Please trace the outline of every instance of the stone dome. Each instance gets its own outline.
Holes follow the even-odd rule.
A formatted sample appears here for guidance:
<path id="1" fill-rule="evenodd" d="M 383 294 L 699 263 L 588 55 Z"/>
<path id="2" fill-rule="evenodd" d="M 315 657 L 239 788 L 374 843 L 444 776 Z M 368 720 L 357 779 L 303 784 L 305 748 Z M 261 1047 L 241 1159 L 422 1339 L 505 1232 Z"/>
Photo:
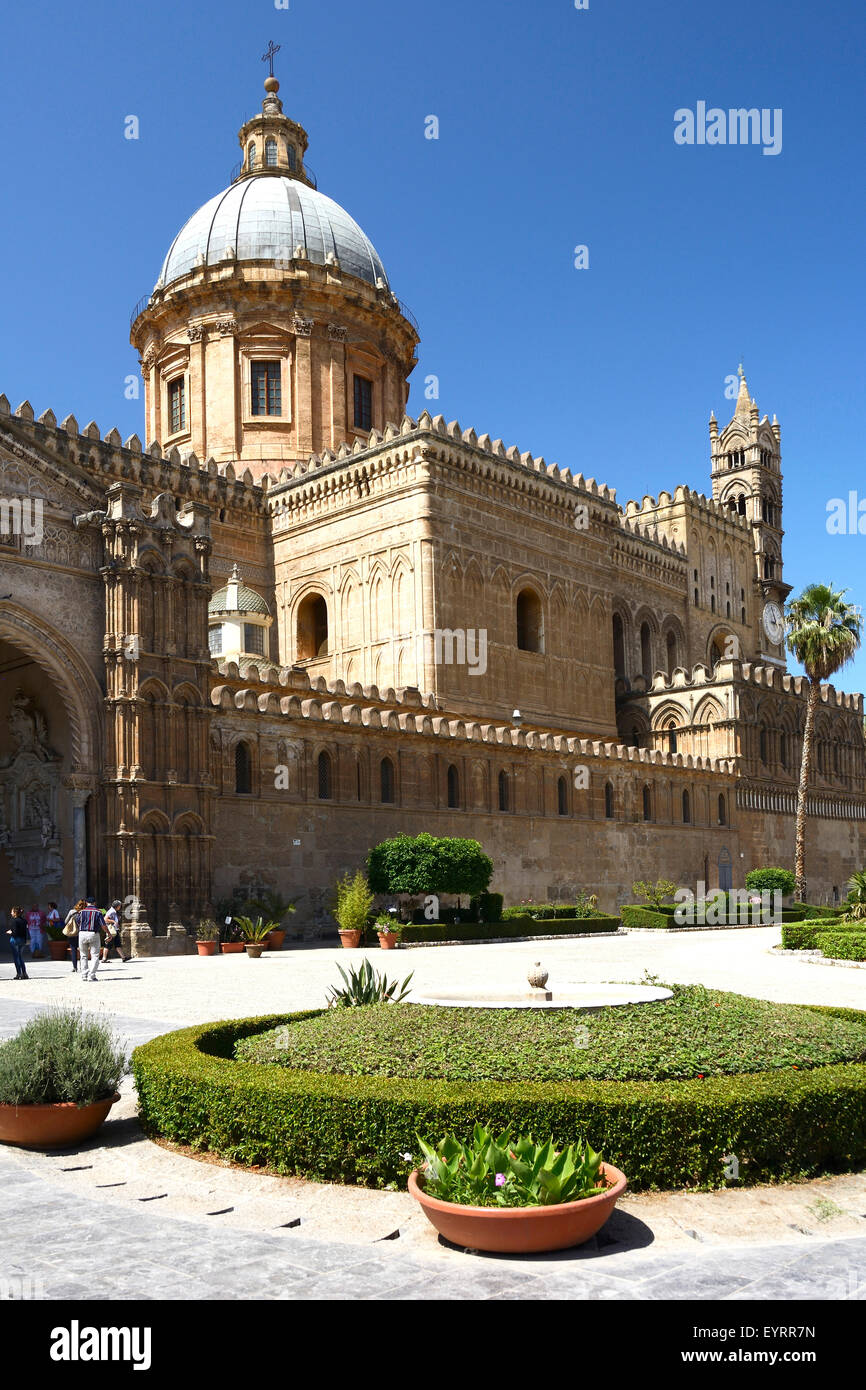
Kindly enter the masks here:
<path id="1" fill-rule="evenodd" d="M 163 289 L 199 266 L 217 265 L 224 261 L 291 260 L 299 246 L 306 248 L 306 259 L 324 266 L 330 256 L 336 257 L 343 271 L 375 287 L 379 282 L 388 287 L 387 275 L 375 247 L 352 217 L 335 201 L 294 177 L 272 173 L 261 173 L 242 178 L 204 204 L 184 225 L 171 245 L 154 289 Z"/>
<path id="2" fill-rule="evenodd" d="M 266 617 L 270 616 L 269 606 L 263 597 L 245 585 L 235 564 L 228 583 L 213 593 L 208 606 L 209 615 L 225 613 L 255 614 Z"/>

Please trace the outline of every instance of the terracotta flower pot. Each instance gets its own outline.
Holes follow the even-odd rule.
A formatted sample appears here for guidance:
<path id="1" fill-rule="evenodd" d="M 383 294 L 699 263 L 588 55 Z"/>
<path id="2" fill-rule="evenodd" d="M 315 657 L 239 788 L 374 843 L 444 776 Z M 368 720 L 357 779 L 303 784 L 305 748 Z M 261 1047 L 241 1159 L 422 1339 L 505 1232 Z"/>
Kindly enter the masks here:
<path id="1" fill-rule="evenodd" d="M 259 959 L 264 949 L 264 942 L 249 942 L 245 944 L 245 949 L 248 956 L 255 959 Z"/>
<path id="2" fill-rule="evenodd" d="M 381 932 L 376 934 L 378 935 L 379 945 L 381 949 L 386 950 L 394 949 L 397 945 L 398 941 L 398 937 L 396 933 L 386 932 Z"/>
<path id="3" fill-rule="evenodd" d="M 0 1142 L 36 1149 L 61 1148 L 71 1146 L 92 1136 L 104 1122 L 112 1105 L 120 1098 L 116 1092 L 112 1097 L 79 1107 L 73 1102 L 20 1106 L 0 1105 Z"/>
<path id="4" fill-rule="evenodd" d="M 282 949 L 286 933 L 284 929 L 274 929 L 269 933 L 268 940 L 268 945 L 267 949 L 277 951 Z"/>
<path id="5" fill-rule="evenodd" d="M 67 940 L 59 941 L 52 940 L 48 943 L 50 959 L 54 961 L 62 961 L 67 958 L 69 949 Z"/>
<path id="6" fill-rule="evenodd" d="M 360 946 L 361 938 L 362 934 L 360 930 L 341 930 L 339 932 L 342 947 L 346 949 L 352 949 Z"/>
<path id="7" fill-rule="evenodd" d="M 221 952 L 225 954 L 239 954 L 244 952 L 245 947 L 243 941 L 230 941 L 221 943 Z"/>
<path id="8" fill-rule="evenodd" d="M 520 1208 L 488 1208 L 464 1206 L 442 1201 L 425 1193 L 423 1174 L 416 1170 L 409 1176 L 409 1191 L 419 1202 L 427 1218 L 446 1239 L 462 1247 L 493 1252 L 516 1253 L 536 1253 L 568 1248 L 584 1243 L 597 1233 L 612 1213 L 618 1199 L 625 1192 L 627 1180 L 624 1174 L 610 1164 L 602 1164 L 602 1173 L 609 1186 L 607 1192 L 578 1201 L 556 1205 Z"/>
<path id="9" fill-rule="evenodd" d="M 215 940 L 200 940 L 196 942 L 197 952 L 200 956 L 211 956 L 215 954 L 219 943 Z"/>

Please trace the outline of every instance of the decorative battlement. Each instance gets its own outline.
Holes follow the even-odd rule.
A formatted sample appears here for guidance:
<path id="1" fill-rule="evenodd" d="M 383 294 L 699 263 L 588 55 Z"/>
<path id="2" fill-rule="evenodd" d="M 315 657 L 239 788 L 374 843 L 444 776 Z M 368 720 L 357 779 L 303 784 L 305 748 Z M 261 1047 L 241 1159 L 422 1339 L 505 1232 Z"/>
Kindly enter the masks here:
<path id="1" fill-rule="evenodd" d="M 217 464 L 212 457 L 202 463 L 192 451 L 181 454 L 175 446 L 165 453 L 156 440 L 145 450 L 136 433 L 122 443 L 120 432 L 114 427 L 101 439 L 99 426 L 93 420 L 81 429 L 75 416 L 70 414 L 59 423 L 50 408 L 35 419 L 32 406 L 26 400 L 12 413 L 7 396 L 0 394 L 0 426 L 5 418 L 24 426 L 32 433 L 48 433 L 64 455 L 69 456 L 76 443 L 82 452 L 71 460 L 101 477 L 113 480 L 130 479 L 157 492 L 168 491 L 191 497 L 200 496 L 203 491 L 220 505 L 251 511 L 263 511 L 263 488 L 255 483 L 248 467 L 239 477 L 232 463 Z"/>
<path id="2" fill-rule="evenodd" d="M 750 524 L 745 517 L 731 511 L 719 501 L 693 490 L 686 485 L 678 485 L 672 494 L 662 490 L 657 499 L 646 494 L 640 503 L 632 498 L 625 504 L 624 517 L 628 519 L 683 504 L 687 509 L 701 513 L 710 518 L 730 524 L 734 529 L 747 533 L 750 529 Z"/>
<path id="3" fill-rule="evenodd" d="M 735 681 L 801 698 L 807 698 L 809 686 L 808 677 L 784 673 L 772 666 L 735 660 L 722 660 L 712 672 L 705 665 L 697 664 L 689 674 L 684 668 L 678 668 L 669 676 L 658 671 L 653 677 L 650 693 L 659 694 L 673 691 L 694 690 Z M 831 684 L 821 684 L 821 700 L 824 705 L 852 711 L 859 714 L 863 714 L 863 695 L 858 693 L 849 694 L 838 690 Z"/>
<path id="4" fill-rule="evenodd" d="M 229 662 L 214 665 L 226 681 L 211 687 L 211 704 L 222 711 L 280 715 L 292 719 L 374 729 L 380 731 L 484 744 L 614 762 L 690 770 L 709 774 L 733 775 L 735 765 L 732 760 L 704 758 L 599 741 L 505 725 L 473 721 L 435 712 L 435 697 L 413 690 L 387 688 L 380 692 L 376 686 L 345 685 L 340 679 L 329 686 L 322 676 L 311 681 L 302 669 Z M 290 687 L 296 693 L 281 695 L 272 689 L 262 691 L 262 672 L 277 679 L 266 683 Z M 410 701 L 418 706 L 418 714 L 404 707 Z M 228 681 L 243 682 L 238 689 Z"/>

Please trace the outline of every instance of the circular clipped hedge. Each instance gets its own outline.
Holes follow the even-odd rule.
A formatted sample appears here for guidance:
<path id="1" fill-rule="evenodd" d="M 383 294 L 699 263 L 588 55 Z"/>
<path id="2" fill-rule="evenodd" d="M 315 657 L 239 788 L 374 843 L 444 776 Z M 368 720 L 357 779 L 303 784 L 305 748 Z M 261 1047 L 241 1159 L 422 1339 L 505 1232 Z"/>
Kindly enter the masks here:
<path id="1" fill-rule="evenodd" d="M 615 1007 L 576 1016 L 573 1010 L 472 1009 L 384 1003 L 364 1008 L 335 1009 L 243 1040 L 235 1051 L 239 1060 L 305 1070 L 352 1075 L 475 1081 L 678 1080 L 866 1061 L 866 1016 L 859 1021 L 824 1015 L 807 1006 L 775 1003 L 693 985 L 673 985 L 673 996 L 664 1002 Z"/>
<path id="2" fill-rule="evenodd" d="M 323 1012 L 319 1010 L 201 1025 L 159 1037 L 134 1050 L 132 1065 L 145 1133 L 234 1161 L 323 1181 L 404 1186 L 409 1168 L 403 1153 L 419 1154 L 416 1134 L 437 1138 L 450 1130 L 465 1136 L 477 1121 L 567 1143 L 586 1137 L 607 1160 L 626 1172 L 632 1189 L 725 1186 L 725 1166 L 735 1154 L 742 1183 L 792 1179 L 832 1171 L 849 1171 L 866 1164 L 866 1062 L 679 1081 L 626 1081 L 470 1082 L 327 1074 L 234 1060 L 239 1041 Z M 814 1012 L 862 1023 L 866 1013 L 843 1009 L 821 1009 Z"/>

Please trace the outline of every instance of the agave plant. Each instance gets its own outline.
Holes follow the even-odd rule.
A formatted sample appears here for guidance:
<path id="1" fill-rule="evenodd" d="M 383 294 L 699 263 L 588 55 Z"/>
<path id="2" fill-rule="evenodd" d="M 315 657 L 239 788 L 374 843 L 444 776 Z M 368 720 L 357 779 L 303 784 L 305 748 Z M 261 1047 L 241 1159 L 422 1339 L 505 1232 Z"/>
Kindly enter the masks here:
<path id="1" fill-rule="evenodd" d="M 351 967 L 348 976 L 341 966 L 337 967 L 344 981 L 344 988 L 332 987 L 327 996 L 328 1007 L 355 1007 L 390 1002 L 401 1002 L 408 993 L 414 971 L 401 982 L 389 980 L 387 976 L 374 970 L 366 957 L 359 968 Z"/>
<path id="2" fill-rule="evenodd" d="M 250 943 L 261 943 L 277 925 L 274 921 L 265 924 L 261 916 L 254 920 L 248 916 L 238 915 L 234 919 L 244 940 Z"/>
<path id="3" fill-rule="evenodd" d="M 425 1161 L 424 1191 L 441 1200 L 461 1205 L 519 1207 L 561 1204 L 599 1195 L 607 1190 L 601 1170 L 602 1158 L 588 1143 L 570 1145 L 558 1151 L 552 1138 L 543 1144 L 537 1144 L 531 1135 L 512 1137 L 510 1125 L 496 1138 L 487 1127 L 475 1123 L 471 1142 L 463 1143 L 451 1134 L 435 1146 L 417 1136 Z"/>

